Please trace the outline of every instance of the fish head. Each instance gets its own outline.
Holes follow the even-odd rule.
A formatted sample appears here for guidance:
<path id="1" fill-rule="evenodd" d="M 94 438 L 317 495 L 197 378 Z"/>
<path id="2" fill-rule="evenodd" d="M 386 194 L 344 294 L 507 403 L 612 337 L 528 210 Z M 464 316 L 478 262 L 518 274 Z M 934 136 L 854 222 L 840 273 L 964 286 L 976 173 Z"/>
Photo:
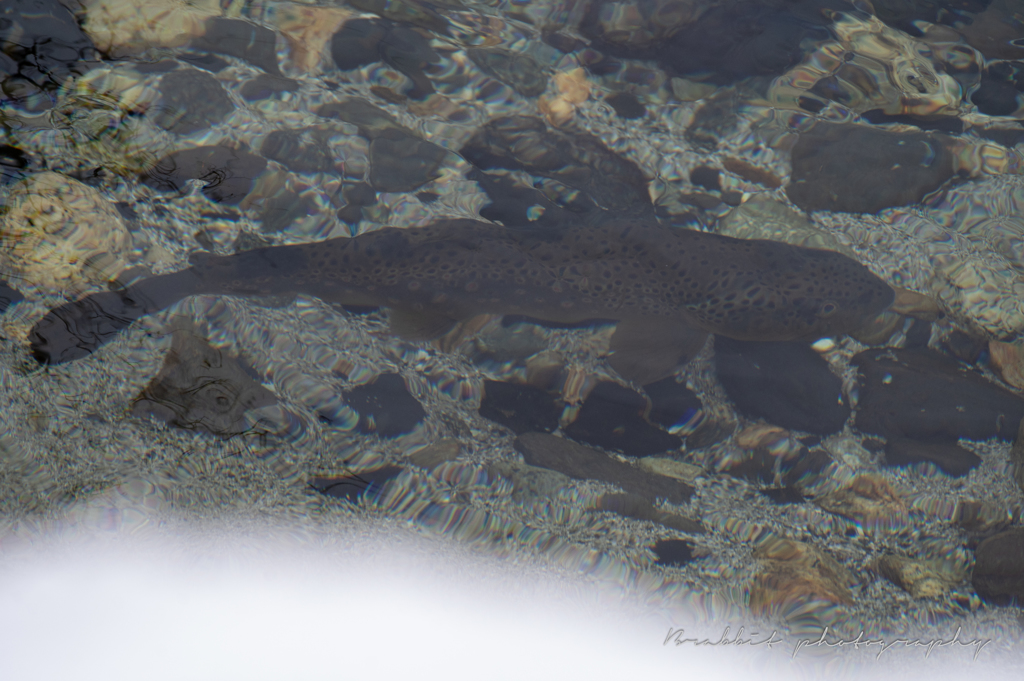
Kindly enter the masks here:
<path id="1" fill-rule="evenodd" d="M 853 332 L 862 327 L 891 305 L 895 295 L 893 289 L 865 266 L 842 254 L 833 251 L 800 247 L 769 241 L 747 239 L 743 247 L 746 257 L 738 257 L 729 266 L 717 269 L 719 281 L 711 296 L 695 305 L 692 312 L 706 330 L 740 340 L 783 341 L 788 340 L 811 340 Z"/>

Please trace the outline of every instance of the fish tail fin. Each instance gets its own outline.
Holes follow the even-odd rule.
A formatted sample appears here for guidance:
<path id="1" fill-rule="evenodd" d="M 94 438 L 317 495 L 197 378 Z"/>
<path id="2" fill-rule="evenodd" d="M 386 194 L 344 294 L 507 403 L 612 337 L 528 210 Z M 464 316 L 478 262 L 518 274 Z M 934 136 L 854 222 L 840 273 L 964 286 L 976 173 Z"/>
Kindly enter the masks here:
<path id="1" fill-rule="evenodd" d="M 192 269 L 148 279 L 118 291 L 109 291 L 90 295 L 52 310 L 34 325 L 28 336 L 33 357 L 42 364 L 59 364 L 83 358 L 111 340 L 121 331 L 143 316 L 159 311 L 191 295 L 202 292 L 202 281 Z"/>

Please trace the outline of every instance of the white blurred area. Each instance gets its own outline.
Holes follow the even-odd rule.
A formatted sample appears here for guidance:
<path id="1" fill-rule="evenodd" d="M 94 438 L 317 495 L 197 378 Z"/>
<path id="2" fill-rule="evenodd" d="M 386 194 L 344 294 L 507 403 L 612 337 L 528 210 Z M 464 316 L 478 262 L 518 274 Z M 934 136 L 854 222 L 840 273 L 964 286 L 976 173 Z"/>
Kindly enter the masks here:
<path id="1" fill-rule="evenodd" d="M 889 678 L 897 661 L 901 679 L 1021 678 L 988 658 L 972 662 L 969 650 L 898 653 L 866 664 L 843 652 L 792 654 L 792 640 L 773 647 L 664 645 L 669 626 L 687 628 L 687 635 L 721 638 L 723 625 L 700 623 L 652 598 L 641 604 L 635 592 L 567 572 L 538 559 L 495 557 L 440 537 L 426 537 L 387 519 L 364 518 L 342 531 L 312 532 L 308 527 L 259 521 L 175 526 L 164 524 L 148 533 L 51 526 L 46 533 L 15 531 L 0 535 L 0 681 L 259 681 L 359 679 L 787 679 Z"/>

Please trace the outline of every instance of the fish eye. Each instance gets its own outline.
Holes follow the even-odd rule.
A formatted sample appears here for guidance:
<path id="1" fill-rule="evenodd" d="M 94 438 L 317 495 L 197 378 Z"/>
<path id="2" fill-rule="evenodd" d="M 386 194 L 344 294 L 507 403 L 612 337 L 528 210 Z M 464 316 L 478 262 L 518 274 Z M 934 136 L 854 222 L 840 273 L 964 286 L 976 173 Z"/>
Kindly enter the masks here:
<path id="1" fill-rule="evenodd" d="M 837 311 L 838 307 L 834 302 L 830 301 L 826 301 L 821 307 L 819 311 L 819 316 L 826 317 L 830 316 Z"/>

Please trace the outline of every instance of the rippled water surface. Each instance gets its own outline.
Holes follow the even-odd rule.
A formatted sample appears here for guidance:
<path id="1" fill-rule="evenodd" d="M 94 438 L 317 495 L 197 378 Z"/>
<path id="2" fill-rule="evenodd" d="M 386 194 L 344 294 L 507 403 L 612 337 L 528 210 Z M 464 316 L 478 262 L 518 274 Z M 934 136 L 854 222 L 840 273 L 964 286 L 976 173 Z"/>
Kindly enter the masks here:
<path id="1" fill-rule="evenodd" d="M 224 542 L 268 541 L 292 554 L 368 551 L 371 544 L 440 547 L 456 570 L 486 570 L 515 594 L 528 574 L 566 580 L 677 627 L 681 621 L 713 638 L 743 623 L 795 640 L 899 639 L 984 641 L 980 663 L 1019 663 L 1024 592 L 1024 440 L 1017 442 L 1024 401 L 1024 10 L 1018 0 L 527 0 L 480 2 L 456 0 L 1 0 L 0 31 L 0 562 L 11 576 L 42 545 L 49 564 L 79 542 L 193 538 L 191 556 Z M 821 664 L 859 664 L 877 651 L 819 648 Z M 949 644 L 931 653 L 951 664 L 970 664 L 977 649 Z M 912 670 L 925 653 L 909 649 L 899 660 Z"/>

